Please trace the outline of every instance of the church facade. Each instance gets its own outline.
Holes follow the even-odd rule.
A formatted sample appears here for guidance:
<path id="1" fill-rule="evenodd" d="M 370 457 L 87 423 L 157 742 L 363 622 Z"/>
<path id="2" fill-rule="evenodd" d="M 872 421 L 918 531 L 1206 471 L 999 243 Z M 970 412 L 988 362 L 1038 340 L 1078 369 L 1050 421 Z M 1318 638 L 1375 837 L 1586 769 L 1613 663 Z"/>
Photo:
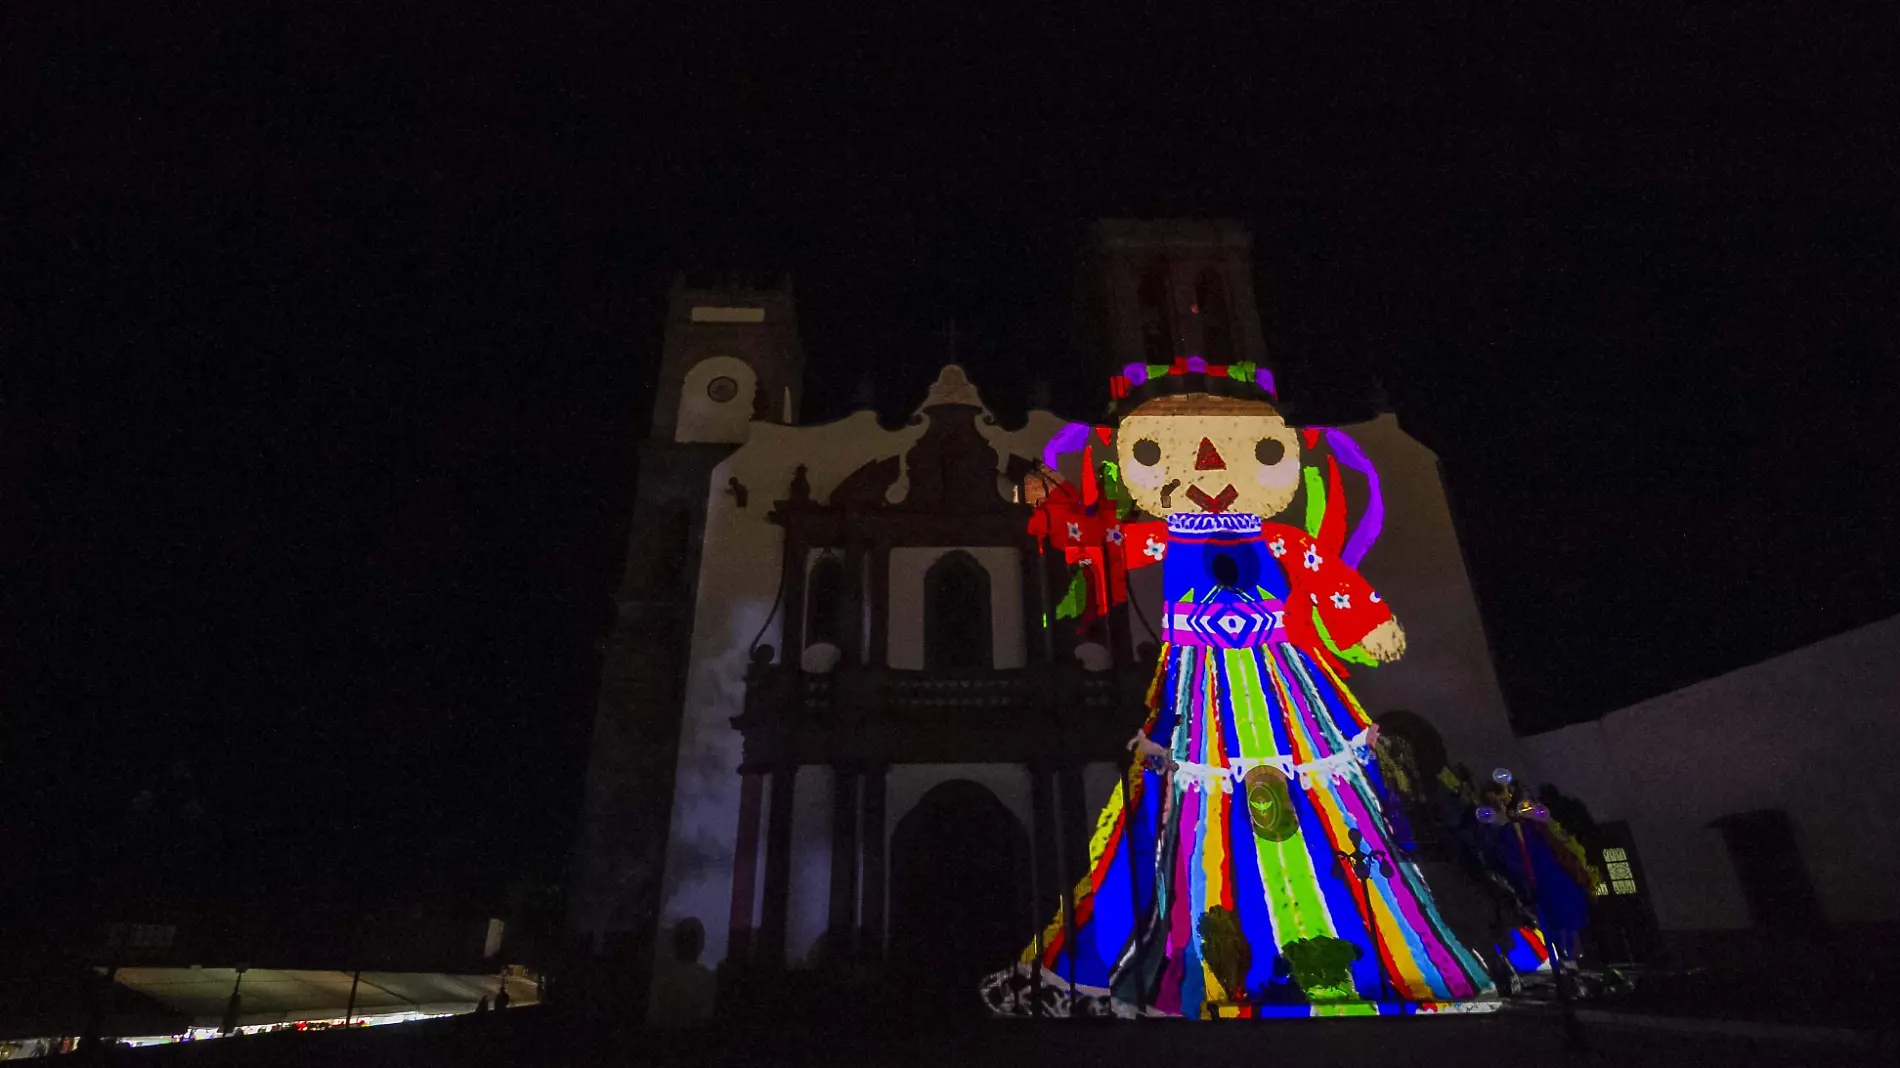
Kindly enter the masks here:
<path id="1" fill-rule="evenodd" d="M 1029 533 L 1050 443 L 1071 421 L 1045 410 L 1003 425 L 959 366 L 946 366 L 905 425 L 886 427 L 868 410 L 817 426 L 798 421 L 803 361 L 790 286 L 693 288 L 672 290 L 651 435 L 642 447 L 632 535 L 604 657 L 573 924 L 636 980 L 626 988 L 662 1023 L 704 1018 L 751 977 L 850 969 L 938 997 L 974 996 L 974 977 L 1012 961 L 1086 866 L 1091 823 L 1128 768 L 1128 738 L 1142 723 L 1160 641 L 1160 571 L 1130 573 L 1130 601 L 1081 627 L 1060 614 L 1069 566 Z M 1480 769 L 1519 761 L 1434 455 L 1383 412 L 1345 429 L 1376 469 L 1384 530 L 1360 566 L 1404 619 L 1410 647 L 1402 661 L 1353 674 L 1357 696 L 1379 722 L 1425 727 L 1435 748 Z M 1085 258 L 1084 327 L 1101 363 L 1075 371 L 1106 382 L 1118 367 L 1194 358 L 1271 368 L 1253 295 L 1248 234 L 1230 222 L 1099 223 Z"/>

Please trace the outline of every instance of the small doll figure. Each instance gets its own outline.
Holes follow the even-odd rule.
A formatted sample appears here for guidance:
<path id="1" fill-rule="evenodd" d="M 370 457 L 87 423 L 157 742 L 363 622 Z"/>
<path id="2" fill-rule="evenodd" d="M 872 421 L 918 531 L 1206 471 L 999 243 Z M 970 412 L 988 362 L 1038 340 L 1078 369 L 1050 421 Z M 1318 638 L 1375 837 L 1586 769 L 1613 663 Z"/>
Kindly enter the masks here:
<path id="1" fill-rule="evenodd" d="M 1109 487 L 1153 519 L 1141 521 L 1086 502 L 1087 493 L 1053 494 L 1036 529 L 1050 543 L 1112 582 L 1124 568 L 1162 567 L 1162 647 L 1149 716 L 1129 745 L 1136 758 L 1128 778 L 1100 816 L 1088 872 L 1076 889 L 1073 928 L 1059 916 L 1020 965 L 1045 969 L 1045 983 L 1074 983 L 1078 995 L 1106 996 L 1122 1010 L 1200 1018 L 1217 1005 L 1246 1016 L 1273 979 L 1284 946 L 1313 939 L 1339 941 L 1342 959 L 1353 959 L 1348 1002 L 1335 982 L 1308 991 L 1314 1013 L 1397 1011 L 1390 993 L 1417 1004 L 1494 996 L 1484 963 L 1453 936 L 1383 813 L 1373 724 L 1345 684 L 1349 664 L 1369 666 L 1396 661 L 1406 649 L 1403 629 L 1380 595 L 1349 562 L 1342 507 L 1331 507 L 1309 528 L 1277 521 L 1304 488 L 1334 505 L 1343 499 L 1338 466 L 1328 460 L 1324 477 L 1302 464 L 1302 430 L 1290 427 L 1251 373 L 1176 368 L 1118 384 L 1114 433 L 1088 432 L 1088 466 L 1113 455 Z M 1249 961 L 1244 979 L 1221 978 L 1202 946 L 1202 918 L 1215 908 L 1233 914 Z M 1335 858 L 1356 848 L 1384 854 L 1388 864 L 1337 864 Z M 1126 596 L 1098 585 L 1095 596 L 1104 607 Z"/>

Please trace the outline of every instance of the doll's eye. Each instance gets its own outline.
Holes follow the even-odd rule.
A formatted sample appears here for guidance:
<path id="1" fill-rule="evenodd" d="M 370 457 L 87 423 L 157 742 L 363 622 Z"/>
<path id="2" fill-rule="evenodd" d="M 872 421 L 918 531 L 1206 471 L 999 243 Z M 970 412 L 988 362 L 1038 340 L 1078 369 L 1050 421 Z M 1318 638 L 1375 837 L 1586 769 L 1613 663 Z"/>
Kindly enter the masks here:
<path id="1" fill-rule="evenodd" d="M 1271 466 L 1277 464 L 1284 458 L 1286 450 L 1283 442 L 1273 438 L 1263 438 L 1256 445 L 1256 458 L 1262 465 Z"/>
<path id="2" fill-rule="evenodd" d="M 1133 457 L 1141 466 L 1152 466 L 1159 462 L 1161 454 L 1159 444 L 1150 439 L 1142 439 L 1135 443 L 1132 450 Z"/>

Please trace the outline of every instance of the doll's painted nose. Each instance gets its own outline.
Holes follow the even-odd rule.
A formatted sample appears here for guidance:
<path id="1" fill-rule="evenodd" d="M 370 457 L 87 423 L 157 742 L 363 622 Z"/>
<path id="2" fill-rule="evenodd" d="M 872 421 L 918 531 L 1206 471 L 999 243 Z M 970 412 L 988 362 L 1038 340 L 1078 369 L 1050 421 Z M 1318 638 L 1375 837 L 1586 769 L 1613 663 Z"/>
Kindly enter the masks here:
<path id="1" fill-rule="evenodd" d="M 1204 437 L 1199 446 L 1196 464 L 1196 470 L 1225 470 L 1225 463 L 1210 439 Z"/>

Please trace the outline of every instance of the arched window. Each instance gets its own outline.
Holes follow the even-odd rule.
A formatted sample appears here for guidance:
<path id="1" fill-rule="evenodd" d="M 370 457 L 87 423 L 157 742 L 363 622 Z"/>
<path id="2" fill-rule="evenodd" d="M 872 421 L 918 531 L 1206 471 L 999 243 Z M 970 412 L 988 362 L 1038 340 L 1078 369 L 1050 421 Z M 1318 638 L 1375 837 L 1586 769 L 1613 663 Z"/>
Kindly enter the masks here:
<path id="1" fill-rule="evenodd" d="M 1173 319 L 1168 266 L 1165 261 L 1158 261 L 1149 267 L 1140 278 L 1137 293 L 1145 361 L 1152 364 L 1172 363 L 1175 357 Z"/>
<path id="2" fill-rule="evenodd" d="M 989 669 L 993 664 L 991 628 L 991 589 L 988 571 L 970 554 L 960 550 L 946 553 L 934 563 L 924 577 L 925 665 L 930 670 Z"/>
<path id="3" fill-rule="evenodd" d="M 1202 343 L 1202 355 L 1210 363 L 1220 365 L 1231 364 L 1236 358 L 1236 349 L 1231 313 L 1224 285 L 1218 269 L 1210 267 L 1201 272 L 1196 282 L 1195 309 L 1200 323 Z"/>
<path id="4" fill-rule="evenodd" d="M 842 649 L 846 647 L 847 582 L 844 568 L 837 556 L 825 555 L 813 566 L 808 578 L 806 617 L 806 646 L 827 643 Z"/>

